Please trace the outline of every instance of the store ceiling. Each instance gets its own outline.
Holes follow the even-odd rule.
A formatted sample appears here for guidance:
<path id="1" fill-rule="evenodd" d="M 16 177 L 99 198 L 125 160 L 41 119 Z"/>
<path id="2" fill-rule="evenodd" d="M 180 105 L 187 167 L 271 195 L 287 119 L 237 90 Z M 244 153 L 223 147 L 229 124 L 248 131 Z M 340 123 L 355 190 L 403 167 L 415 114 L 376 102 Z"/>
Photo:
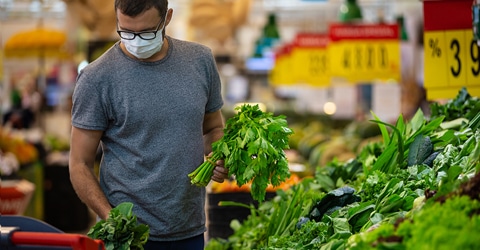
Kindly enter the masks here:
<path id="1" fill-rule="evenodd" d="M 42 18 L 56 19 L 65 17 L 67 10 L 67 4 L 74 2 L 79 0 L 0 0 L 0 21 L 37 17 Z M 331 6 L 335 6 L 345 1 L 346 0 L 254 0 L 252 1 L 254 8 L 252 9 L 261 9 L 269 11 L 275 10 L 292 11 L 299 9 L 317 10 L 322 11 L 326 9 L 330 10 Z M 412 2 L 419 2 L 419 0 L 356 0 L 360 5 L 369 8 L 380 8 L 387 9 L 392 6 Z M 193 0 L 170 0 L 170 5 L 177 10 L 185 8 L 188 8 Z M 222 0 L 225 1 L 242 1 L 240 0 Z"/>

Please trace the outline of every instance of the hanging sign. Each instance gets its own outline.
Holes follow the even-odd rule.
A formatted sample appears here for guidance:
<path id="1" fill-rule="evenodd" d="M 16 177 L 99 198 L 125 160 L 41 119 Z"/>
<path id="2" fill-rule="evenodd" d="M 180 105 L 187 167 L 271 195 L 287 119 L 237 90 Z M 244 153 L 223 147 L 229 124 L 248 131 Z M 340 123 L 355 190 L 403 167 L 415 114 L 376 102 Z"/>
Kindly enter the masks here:
<path id="1" fill-rule="evenodd" d="M 472 4 L 472 0 L 438 0 L 434 1 L 430 0 L 424 0 L 424 80 L 424 84 L 427 94 L 427 99 L 431 100 L 438 99 L 448 99 L 455 98 L 461 88 L 465 86 L 471 95 L 480 96 L 480 49 L 473 37 L 471 8 Z"/>
<path id="2" fill-rule="evenodd" d="M 399 81 L 401 74 L 401 62 L 398 24 L 345 24 L 335 23 L 329 25 L 329 34 L 330 42 L 328 48 L 328 58 L 332 76 L 344 78 L 353 83 L 366 82 L 376 80 L 392 80 Z"/>
<path id="3" fill-rule="evenodd" d="M 292 61 L 291 52 L 292 44 L 286 43 L 279 47 L 275 52 L 274 59 L 274 63 L 272 68 L 269 73 L 269 80 L 271 84 L 275 86 L 286 85 L 290 85 L 296 83 L 292 75 Z"/>
<path id="4" fill-rule="evenodd" d="M 306 33 L 299 33 L 294 40 L 291 54 L 292 66 L 290 69 L 296 82 L 301 83 L 305 83 L 312 86 L 319 87 L 330 86 L 330 73 L 327 47 L 329 39 L 327 34 Z"/>

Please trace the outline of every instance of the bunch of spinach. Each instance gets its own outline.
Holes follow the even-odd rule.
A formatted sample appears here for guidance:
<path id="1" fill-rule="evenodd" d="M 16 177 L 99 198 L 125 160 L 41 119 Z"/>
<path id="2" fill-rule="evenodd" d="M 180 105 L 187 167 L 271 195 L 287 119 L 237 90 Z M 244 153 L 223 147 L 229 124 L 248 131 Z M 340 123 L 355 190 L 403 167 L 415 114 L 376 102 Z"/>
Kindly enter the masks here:
<path id="1" fill-rule="evenodd" d="M 287 159 L 284 150 L 289 148 L 289 136 L 294 133 L 288 126 L 284 115 L 275 116 L 270 112 L 263 112 L 258 105 L 253 105 L 245 104 L 235 108 L 238 112 L 232 117 L 227 120 L 223 137 L 212 144 L 213 155 L 194 171 L 188 175 L 191 179 L 191 183 L 201 186 L 206 186 L 210 181 L 216 161 L 223 158 L 230 174 L 234 176 L 238 185 L 241 186 L 251 182 L 251 193 L 254 200 L 261 201 L 265 200 L 266 189 L 268 185 L 278 186 L 290 176 L 290 172 Z"/>
<path id="2" fill-rule="evenodd" d="M 99 239 L 104 242 L 106 250 L 143 250 L 143 246 L 147 242 L 149 235 L 149 226 L 144 224 L 138 224 L 136 215 L 134 215 L 132 211 L 133 207 L 133 203 L 128 202 L 124 202 L 115 207 L 111 210 L 107 219 L 105 220 L 101 220 L 92 227 L 87 234 L 88 237 L 95 239 Z"/>

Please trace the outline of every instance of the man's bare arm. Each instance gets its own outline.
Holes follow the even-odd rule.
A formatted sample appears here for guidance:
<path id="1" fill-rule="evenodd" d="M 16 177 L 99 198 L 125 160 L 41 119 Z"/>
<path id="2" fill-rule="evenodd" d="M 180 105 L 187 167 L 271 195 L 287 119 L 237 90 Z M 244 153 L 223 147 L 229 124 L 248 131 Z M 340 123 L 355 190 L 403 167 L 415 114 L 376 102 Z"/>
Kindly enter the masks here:
<path id="1" fill-rule="evenodd" d="M 103 131 L 88 130 L 72 127 L 71 136 L 70 148 L 69 165 L 70 179 L 75 190 L 79 198 L 102 219 L 106 219 L 111 209 L 111 206 L 100 187 L 98 179 L 94 172 L 94 167 L 97 150 Z"/>

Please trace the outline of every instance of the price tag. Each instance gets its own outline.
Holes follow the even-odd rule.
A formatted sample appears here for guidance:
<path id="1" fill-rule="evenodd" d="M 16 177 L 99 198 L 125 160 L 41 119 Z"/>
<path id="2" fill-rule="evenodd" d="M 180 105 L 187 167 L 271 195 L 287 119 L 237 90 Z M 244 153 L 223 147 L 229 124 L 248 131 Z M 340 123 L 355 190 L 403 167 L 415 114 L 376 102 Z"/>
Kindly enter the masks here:
<path id="1" fill-rule="evenodd" d="M 351 75 L 352 70 L 351 59 L 351 47 L 349 43 L 341 41 L 337 42 L 331 43 L 328 48 L 329 57 L 332 76 L 335 77 L 341 76 L 342 77 Z"/>
<path id="2" fill-rule="evenodd" d="M 465 36 L 464 47 L 467 49 L 466 54 L 466 62 L 467 86 L 473 86 L 480 87 L 480 48 L 477 44 L 473 37 L 473 32 L 466 31 Z"/>
<path id="3" fill-rule="evenodd" d="M 389 79 L 400 80 L 400 51 L 398 42 L 373 40 L 371 41 L 358 41 L 344 42 L 329 55 L 332 57 L 339 56 L 335 65 L 335 72 L 339 76 L 343 76 L 353 82 L 370 81 L 380 79 Z"/>
<path id="4" fill-rule="evenodd" d="M 269 73 L 269 80 L 271 84 L 277 86 L 295 84 L 295 79 L 291 76 L 292 62 L 292 57 L 291 52 L 292 44 L 286 44 L 278 49 L 275 53 L 275 61 L 274 65 L 272 69 Z"/>
<path id="5" fill-rule="evenodd" d="M 424 33 L 424 57 L 425 63 L 424 76 L 428 99 L 439 99 L 454 98 L 461 87 L 465 86 L 480 87 L 480 50 L 477 44 L 473 39 L 473 34 L 471 29 L 460 29 L 462 30 L 430 31 Z"/>
<path id="6" fill-rule="evenodd" d="M 355 25 L 335 24 L 330 26 L 330 37 L 332 41 L 329 47 L 328 52 L 332 76 L 345 78 L 351 82 L 362 82 L 376 80 L 394 80 L 399 81 L 401 74 L 401 66 L 400 46 L 398 36 L 398 25 Z"/>
<path id="7" fill-rule="evenodd" d="M 472 23 L 472 0 L 423 0 L 424 28 L 424 87 L 425 85 L 428 100 L 443 99 L 454 99 L 461 87 L 465 86 L 472 96 L 480 96 L 480 51 L 476 42 L 473 38 Z"/>
<path id="8" fill-rule="evenodd" d="M 314 86 L 321 87 L 330 85 L 330 72 L 328 62 L 328 51 L 327 53 L 328 37 L 324 34 L 298 34 L 295 39 L 292 51 L 292 62 L 290 70 L 291 73 L 296 82 L 301 83 L 305 83 Z"/>
<path id="9" fill-rule="evenodd" d="M 445 36 L 447 44 L 447 49 L 446 54 L 447 64 L 448 72 L 447 70 L 449 85 L 454 86 L 463 86 L 467 84 L 466 75 L 466 69 L 465 65 L 467 61 L 467 48 L 469 48 L 465 46 L 465 32 L 461 31 L 448 31 L 450 32 L 445 32 Z"/>
<path id="10" fill-rule="evenodd" d="M 448 86 L 448 78 L 447 73 L 444 69 L 448 68 L 445 54 L 447 49 L 446 50 L 446 45 L 444 32 L 429 32 L 424 34 L 424 86 L 427 88 Z"/>

